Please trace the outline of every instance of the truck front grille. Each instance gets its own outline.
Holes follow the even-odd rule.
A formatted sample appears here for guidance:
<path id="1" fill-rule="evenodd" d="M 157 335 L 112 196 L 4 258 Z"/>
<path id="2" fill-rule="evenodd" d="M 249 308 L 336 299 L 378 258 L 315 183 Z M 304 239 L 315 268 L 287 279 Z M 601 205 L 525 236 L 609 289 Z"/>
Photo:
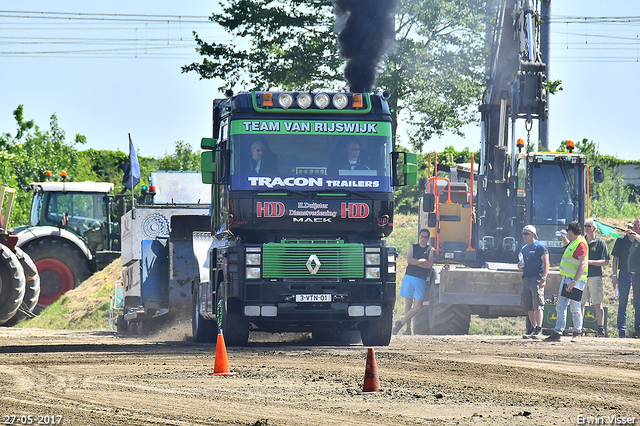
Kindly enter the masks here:
<path id="1" fill-rule="evenodd" d="M 281 243 L 268 243 L 263 246 L 263 278 L 282 279 L 328 279 L 332 280 L 345 279 L 362 279 L 364 275 L 364 250 L 362 244 L 337 242 L 283 242 Z"/>

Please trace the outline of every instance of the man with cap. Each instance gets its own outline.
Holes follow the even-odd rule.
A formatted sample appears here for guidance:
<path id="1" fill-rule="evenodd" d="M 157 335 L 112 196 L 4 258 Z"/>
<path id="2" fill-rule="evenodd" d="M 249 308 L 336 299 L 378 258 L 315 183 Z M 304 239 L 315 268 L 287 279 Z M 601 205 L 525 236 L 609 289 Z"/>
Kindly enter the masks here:
<path id="1" fill-rule="evenodd" d="M 522 234 L 525 244 L 520 251 L 518 266 L 523 272 L 522 278 L 523 282 L 522 304 L 527 309 L 531 327 L 527 334 L 523 335 L 523 338 L 539 339 L 542 338 L 541 326 L 542 326 L 544 302 L 544 290 L 549 269 L 549 256 L 547 246 L 537 240 L 536 229 L 533 225 L 528 225 L 523 228 Z"/>

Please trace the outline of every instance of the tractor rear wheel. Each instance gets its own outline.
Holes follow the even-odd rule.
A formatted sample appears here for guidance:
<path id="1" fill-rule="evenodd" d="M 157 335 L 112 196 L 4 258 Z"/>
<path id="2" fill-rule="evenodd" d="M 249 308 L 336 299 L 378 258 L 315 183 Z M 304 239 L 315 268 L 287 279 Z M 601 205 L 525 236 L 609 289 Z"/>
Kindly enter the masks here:
<path id="1" fill-rule="evenodd" d="M 34 315 L 34 310 L 38 301 L 40 293 L 40 280 L 37 268 L 31 257 L 18 247 L 15 248 L 15 253 L 24 271 L 26 281 L 25 284 L 25 292 L 22 303 L 14 316 L 4 324 L 6 326 L 13 326 Z"/>
<path id="2" fill-rule="evenodd" d="M 24 249 L 34 261 L 40 276 L 40 285 L 41 289 L 38 303 L 38 307 L 43 308 L 53 303 L 66 292 L 76 287 L 91 276 L 89 265 L 88 261 L 66 242 L 59 240 L 44 239 L 28 245 Z"/>
<path id="3" fill-rule="evenodd" d="M 16 255 L 6 246 L 0 244 L 0 324 L 4 324 L 14 316 L 18 310 L 23 300 L 25 291 L 25 279 L 24 272 Z"/>

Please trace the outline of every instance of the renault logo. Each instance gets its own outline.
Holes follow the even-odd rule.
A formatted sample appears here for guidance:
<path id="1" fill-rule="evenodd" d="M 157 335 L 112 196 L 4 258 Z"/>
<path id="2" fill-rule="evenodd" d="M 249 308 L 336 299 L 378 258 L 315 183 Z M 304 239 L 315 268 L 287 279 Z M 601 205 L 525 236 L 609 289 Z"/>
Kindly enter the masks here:
<path id="1" fill-rule="evenodd" d="M 318 255 L 311 255 L 306 263 L 306 266 L 310 273 L 313 275 L 317 274 L 318 271 L 321 265 L 321 264 L 317 256 Z M 315 261 L 315 265 L 314 267 L 314 263 Z"/>

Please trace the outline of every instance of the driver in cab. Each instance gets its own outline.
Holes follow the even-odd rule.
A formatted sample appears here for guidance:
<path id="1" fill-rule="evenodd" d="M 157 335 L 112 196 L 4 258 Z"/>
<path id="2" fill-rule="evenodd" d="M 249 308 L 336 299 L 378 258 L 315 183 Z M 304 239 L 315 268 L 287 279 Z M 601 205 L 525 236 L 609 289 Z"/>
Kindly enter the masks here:
<path id="1" fill-rule="evenodd" d="M 357 138 L 353 137 L 348 139 L 344 150 L 335 161 L 333 169 L 334 173 L 338 170 L 370 170 L 368 166 L 363 162 L 362 149 L 360 142 Z"/>

